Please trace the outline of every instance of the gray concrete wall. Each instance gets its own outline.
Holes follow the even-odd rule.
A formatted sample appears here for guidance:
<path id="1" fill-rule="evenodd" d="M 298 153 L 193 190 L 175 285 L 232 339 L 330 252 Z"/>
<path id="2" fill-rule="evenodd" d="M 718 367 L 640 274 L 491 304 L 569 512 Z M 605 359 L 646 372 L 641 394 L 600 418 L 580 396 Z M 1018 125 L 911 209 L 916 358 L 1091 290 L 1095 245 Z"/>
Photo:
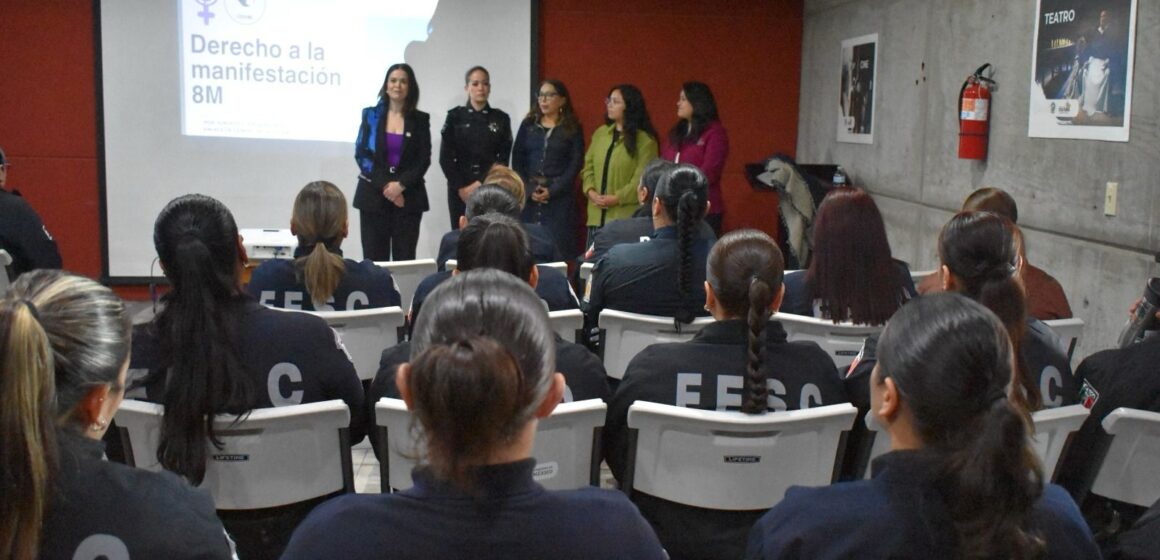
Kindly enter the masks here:
<path id="1" fill-rule="evenodd" d="M 939 229 L 974 188 L 986 185 L 1001 187 L 1016 197 L 1030 261 L 1059 279 L 1076 315 L 1087 323 L 1077 358 L 1113 345 L 1125 318 L 1127 305 L 1139 296 L 1146 278 L 1160 273 L 1153 256 L 1160 248 L 1160 1 L 1138 0 L 1130 143 L 1030 138 L 1026 135 L 1036 1 L 1027 0 L 806 0 L 797 160 L 803 162 L 833 162 L 843 165 L 856 183 L 870 189 L 883 212 L 894 253 L 920 271 L 936 267 L 935 243 Z M 868 33 L 880 34 L 872 146 L 836 142 L 840 41 Z M 992 99 L 990 158 L 984 163 L 957 159 L 957 99 L 962 80 L 986 61 L 994 65 L 999 86 Z M 1105 183 L 1119 181 L 1119 212 L 1114 218 L 1103 215 Z"/>

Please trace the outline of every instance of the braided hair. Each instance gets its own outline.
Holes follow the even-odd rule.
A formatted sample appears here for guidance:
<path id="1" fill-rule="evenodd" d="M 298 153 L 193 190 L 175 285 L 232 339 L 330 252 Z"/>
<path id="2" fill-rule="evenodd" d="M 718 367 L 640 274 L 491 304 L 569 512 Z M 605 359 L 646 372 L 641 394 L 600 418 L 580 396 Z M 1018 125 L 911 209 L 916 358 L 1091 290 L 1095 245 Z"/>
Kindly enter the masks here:
<path id="1" fill-rule="evenodd" d="M 763 414 L 768 408 L 767 371 L 763 369 L 764 330 L 772 311 L 771 307 L 782 287 L 784 271 L 784 259 L 774 240 L 766 234 L 756 230 L 746 229 L 732 232 L 721 238 L 710 252 L 706 274 L 708 282 L 720 306 L 728 318 L 745 318 L 749 329 L 747 347 L 747 367 L 744 379 L 741 411 L 748 414 Z"/>
<path id="2" fill-rule="evenodd" d="M 677 278 L 678 289 L 683 304 L 674 317 L 676 324 L 691 324 L 695 313 L 687 307 L 687 301 L 692 290 L 693 260 L 691 249 L 694 232 L 705 216 L 708 199 L 708 181 L 704 174 L 697 167 L 687 164 L 679 164 L 663 176 L 658 184 L 655 197 L 661 204 L 662 211 L 668 219 L 675 221 L 678 234 L 678 253 L 680 261 Z"/>

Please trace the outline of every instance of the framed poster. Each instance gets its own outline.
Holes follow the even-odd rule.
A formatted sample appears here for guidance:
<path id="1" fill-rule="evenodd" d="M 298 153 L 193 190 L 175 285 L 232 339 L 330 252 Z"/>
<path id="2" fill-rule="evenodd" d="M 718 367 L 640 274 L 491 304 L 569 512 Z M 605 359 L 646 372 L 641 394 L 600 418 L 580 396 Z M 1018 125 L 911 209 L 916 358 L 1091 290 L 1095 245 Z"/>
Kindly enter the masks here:
<path id="1" fill-rule="evenodd" d="M 841 41 L 841 71 L 837 141 L 842 142 L 873 144 L 873 122 L 876 79 L 878 34 L 871 34 Z"/>
<path id="2" fill-rule="evenodd" d="M 1038 0 L 1037 19 L 1034 38 L 1028 126 L 1028 137 L 1083 139 L 1127 142 L 1129 138 L 1137 0 Z"/>

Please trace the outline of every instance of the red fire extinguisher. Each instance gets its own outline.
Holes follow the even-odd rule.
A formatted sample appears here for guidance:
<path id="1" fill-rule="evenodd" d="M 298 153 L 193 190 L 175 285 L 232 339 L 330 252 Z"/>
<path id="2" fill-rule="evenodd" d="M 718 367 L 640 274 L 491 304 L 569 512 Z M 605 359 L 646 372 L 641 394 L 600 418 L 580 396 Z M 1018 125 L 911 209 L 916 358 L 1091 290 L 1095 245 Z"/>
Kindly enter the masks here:
<path id="1" fill-rule="evenodd" d="M 991 91 L 997 83 L 982 74 L 992 65 L 988 62 L 976 70 L 962 85 L 959 98 L 959 147 L 958 158 L 963 159 L 985 160 L 987 153 Z"/>

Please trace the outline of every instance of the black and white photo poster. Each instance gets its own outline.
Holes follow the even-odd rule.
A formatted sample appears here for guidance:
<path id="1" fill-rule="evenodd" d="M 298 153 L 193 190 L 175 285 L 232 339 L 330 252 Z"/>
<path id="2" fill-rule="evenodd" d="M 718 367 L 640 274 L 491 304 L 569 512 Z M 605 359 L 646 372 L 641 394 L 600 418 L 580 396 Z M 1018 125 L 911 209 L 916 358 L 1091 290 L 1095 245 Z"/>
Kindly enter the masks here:
<path id="1" fill-rule="evenodd" d="M 876 85 L 877 52 L 878 34 L 871 34 L 841 41 L 841 72 L 837 137 L 838 142 L 845 142 L 873 144 L 873 131 L 874 101 Z"/>
<path id="2" fill-rule="evenodd" d="M 1137 0 L 1039 0 L 1033 52 L 1028 131 L 1030 137 L 1085 139 L 1126 142 L 1129 138 Z"/>

